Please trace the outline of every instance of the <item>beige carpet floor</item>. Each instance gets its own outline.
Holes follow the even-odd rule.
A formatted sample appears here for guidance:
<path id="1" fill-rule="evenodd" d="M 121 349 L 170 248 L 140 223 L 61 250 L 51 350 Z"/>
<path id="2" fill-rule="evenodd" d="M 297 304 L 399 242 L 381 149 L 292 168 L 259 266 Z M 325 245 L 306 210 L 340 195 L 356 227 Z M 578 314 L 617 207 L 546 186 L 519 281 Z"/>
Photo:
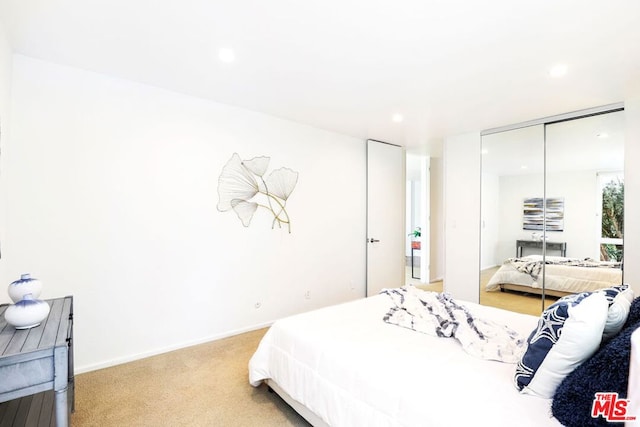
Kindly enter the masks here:
<path id="1" fill-rule="evenodd" d="M 72 427 L 179 426 L 256 426 L 263 427 L 310 426 L 275 394 L 270 392 L 265 385 L 255 389 L 248 384 L 248 362 L 267 329 L 262 329 L 232 337 L 76 376 L 76 410 L 71 419 Z M 537 315 L 542 311 L 539 297 L 497 292 L 481 292 L 481 301 L 488 305 L 511 308 L 512 310 Z M 442 281 L 420 287 L 430 290 L 442 291 Z"/>
<path id="2" fill-rule="evenodd" d="M 92 426 L 101 427 L 158 426 L 258 426 L 262 427 L 309 426 L 307 422 L 265 386 L 254 388 L 248 384 L 248 362 L 267 329 L 262 329 L 232 337 L 76 376 L 76 410 L 71 417 L 71 427 Z"/>

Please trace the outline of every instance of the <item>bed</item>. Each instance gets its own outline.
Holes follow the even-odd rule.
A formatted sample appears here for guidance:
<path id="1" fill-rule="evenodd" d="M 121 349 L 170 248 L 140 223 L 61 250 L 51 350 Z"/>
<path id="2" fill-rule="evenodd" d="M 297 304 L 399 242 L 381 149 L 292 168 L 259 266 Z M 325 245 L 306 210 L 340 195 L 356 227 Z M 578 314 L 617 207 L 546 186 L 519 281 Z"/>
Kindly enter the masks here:
<path id="1" fill-rule="evenodd" d="M 580 292 L 587 292 L 622 284 L 622 270 L 619 263 L 603 262 L 563 257 L 547 256 L 545 264 L 545 294 L 559 297 Z M 538 294 L 542 293 L 542 255 L 531 255 L 520 258 L 510 258 L 505 261 L 487 283 L 486 291 L 509 290 Z"/>
<path id="2" fill-rule="evenodd" d="M 482 359 L 465 352 L 457 340 L 432 336 L 384 322 L 383 318 L 389 310 L 390 300 L 386 294 L 370 297 L 293 316 L 275 322 L 265 335 L 249 364 L 249 382 L 256 387 L 265 382 L 314 426 L 434 426 L 485 425 L 531 427 L 562 425 L 551 415 L 551 400 L 520 393 L 514 385 L 514 364 Z M 474 315 L 506 325 L 526 338 L 536 326 L 538 317 L 470 303 L 463 304 Z"/>

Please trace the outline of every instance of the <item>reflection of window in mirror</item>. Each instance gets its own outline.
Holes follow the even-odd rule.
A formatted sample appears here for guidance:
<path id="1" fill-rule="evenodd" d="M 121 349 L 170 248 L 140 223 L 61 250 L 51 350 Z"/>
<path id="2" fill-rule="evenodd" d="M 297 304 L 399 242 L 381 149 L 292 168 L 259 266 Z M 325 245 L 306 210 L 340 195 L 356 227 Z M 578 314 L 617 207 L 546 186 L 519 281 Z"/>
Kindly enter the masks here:
<path id="1" fill-rule="evenodd" d="M 623 261 L 623 255 L 624 206 L 624 175 L 622 172 L 612 173 L 598 173 L 598 189 L 601 196 L 599 199 L 601 207 L 600 235 L 599 244 L 601 261 Z"/>

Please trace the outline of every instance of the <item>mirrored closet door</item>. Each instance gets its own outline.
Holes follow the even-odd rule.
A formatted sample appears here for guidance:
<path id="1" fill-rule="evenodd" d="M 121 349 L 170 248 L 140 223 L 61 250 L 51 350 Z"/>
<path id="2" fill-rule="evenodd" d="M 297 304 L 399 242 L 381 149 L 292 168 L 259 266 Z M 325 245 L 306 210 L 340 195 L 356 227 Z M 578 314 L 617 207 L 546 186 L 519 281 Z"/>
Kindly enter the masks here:
<path id="1" fill-rule="evenodd" d="M 527 199 L 542 198 L 544 194 L 544 124 L 530 126 L 482 136 L 481 239 L 481 282 L 480 303 L 485 305 L 500 306 L 518 309 L 517 305 L 523 299 L 516 293 L 536 287 L 542 289 L 542 278 L 521 274 L 512 260 L 531 254 L 534 249 L 528 242 L 537 242 L 542 231 L 531 217 L 532 228 L 524 225 L 523 204 Z"/>
<path id="2" fill-rule="evenodd" d="M 610 112 L 599 112 L 577 117 L 562 118 L 482 134 L 481 246 L 480 303 L 536 315 L 562 295 L 596 289 L 622 283 L 623 238 L 624 158 L 623 112 L 619 110 Z"/>

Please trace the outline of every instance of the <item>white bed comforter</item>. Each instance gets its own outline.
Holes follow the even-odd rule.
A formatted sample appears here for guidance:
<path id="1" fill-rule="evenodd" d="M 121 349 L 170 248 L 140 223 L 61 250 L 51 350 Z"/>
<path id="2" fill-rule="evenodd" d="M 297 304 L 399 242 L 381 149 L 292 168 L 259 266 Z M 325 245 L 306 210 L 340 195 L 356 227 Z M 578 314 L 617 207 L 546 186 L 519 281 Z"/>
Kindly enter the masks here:
<path id="1" fill-rule="evenodd" d="M 331 426 L 367 427 L 384 426 L 477 426 L 481 425 L 531 427 L 560 425 L 550 414 L 550 400 L 519 394 L 513 383 L 515 365 L 479 359 L 462 351 L 460 343 L 452 339 L 434 337 L 385 323 L 382 319 L 390 306 L 387 295 L 372 297 L 305 313 L 277 321 L 267 332 L 249 363 L 249 382 L 256 387 L 265 379 L 272 379 L 293 398 L 308 408 Z M 526 337 L 536 326 L 538 318 L 465 302 L 465 306 L 476 315 L 507 325 Z"/>

